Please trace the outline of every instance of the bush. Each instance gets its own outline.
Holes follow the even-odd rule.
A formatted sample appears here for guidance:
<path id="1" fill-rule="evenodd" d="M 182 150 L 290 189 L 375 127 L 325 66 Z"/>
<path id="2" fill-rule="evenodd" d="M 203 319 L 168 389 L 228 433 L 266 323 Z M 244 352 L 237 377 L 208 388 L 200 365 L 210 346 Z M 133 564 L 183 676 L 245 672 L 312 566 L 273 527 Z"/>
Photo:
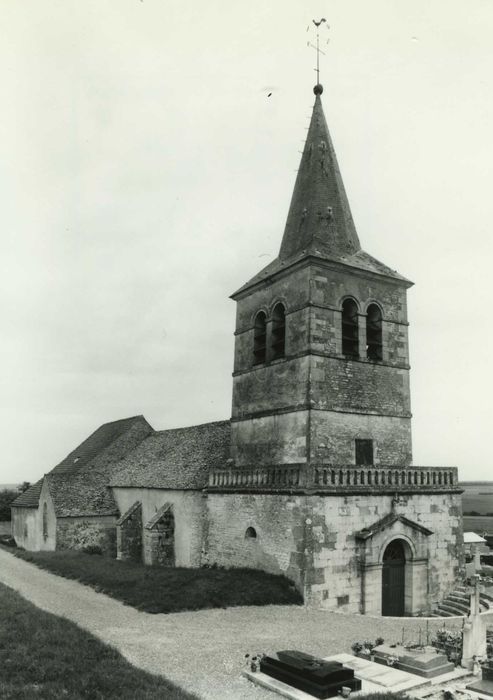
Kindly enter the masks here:
<path id="1" fill-rule="evenodd" d="M 87 554 L 95 555 L 102 555 L 103 553 L 102 548 L 98 545 L 87 545 L 83 547 L 82 546 L 82 551 Z"/>
<path id="2" fill-rule="evenodd" d="M 0 521 L 11 521 L 11 512 L 10 507 L 12 502 L 19 496 L 19 492 L 15 490 L 11 489 L 4 489 L 0 491 Z"/>

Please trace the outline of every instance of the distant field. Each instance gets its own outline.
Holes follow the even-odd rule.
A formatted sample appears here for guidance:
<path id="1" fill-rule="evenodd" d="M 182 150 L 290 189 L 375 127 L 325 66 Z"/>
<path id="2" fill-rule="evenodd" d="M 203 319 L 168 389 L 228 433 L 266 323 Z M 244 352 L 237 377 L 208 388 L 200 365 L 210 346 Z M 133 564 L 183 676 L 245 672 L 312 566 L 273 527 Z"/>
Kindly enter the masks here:
<path id="1" fill-rule="evenodd" d="M 480 482 L 461 482 L 460 485 L 464 490 L 462 497 L 462 508 L 464 513 L 475 511 L 482 515 L 486 515 L 493 512 L 493 482 L 482 481 Z"/>
<path id="2" fill-rule="evenodd" d="M 477 517 L 467 516 L 463 516 L 463 523 L 464 531 L 469 532 L 475 532 L 480 535 L 484 533 L 493 534 L 493 517 L 487 517 L 481 516 Z"/>

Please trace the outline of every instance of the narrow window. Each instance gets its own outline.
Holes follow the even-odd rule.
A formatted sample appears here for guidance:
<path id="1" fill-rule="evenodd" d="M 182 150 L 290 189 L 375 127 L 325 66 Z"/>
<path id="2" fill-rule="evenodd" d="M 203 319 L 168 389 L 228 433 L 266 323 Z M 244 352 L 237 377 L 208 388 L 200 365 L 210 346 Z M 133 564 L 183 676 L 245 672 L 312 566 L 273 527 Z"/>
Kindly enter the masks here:
<path id="1" fill-rule="evenodd" d="M 342 309 L 342 350 L 343 354 L 349 357 L 359 357 L 358 321 L 358 311 L 356 303 L 351 299 L 347 299 L 343 302 Z"/>
<path id="2" fill-rule="evenodd" d="M 374 461 L 373 450 L 373 440 L 369 439 L 355 439 L 355 457 L 356 465 L 373 465 Z"/>
<path id="3" fill-rule="evenodd" d="M 248 527 L 245 533 L 245 539 L 255 539 L 257 538 L 257 534 L 255 528 L 251 527 Z"/>
<path id="4" fill-rule="evenodd" d="M 371 304 L 367 309 L 366 327 L 367 359 L 375 361 L 379 361 L 383 359 L 382 348 L 382 315 L 379 307 L 375 304 Z"/>
<path id="5" fill-rule="evenodd" d="M 272 349 L 272 359 L 284 357 L 285 353 L 285 332 L 286 328 L 285 319 L 285 310 L 283 304 L 277 304 L 273 310 L 272 331 L 272 341 L 271 345 Z"/>
<path id="6" fill-rule="evenodd" d="M 43 507 L 43 538 L 46 540 L 48 537 L 48 517 L 47 506 L 46 502 L 44 502 Z"/>
<path id="7" fill-rule="evenodd" d="M 266 361 L 266 314 L 262 311 L 257 314 L 255 319 L 254 332 L 254 364 L 262 363 Z"/>

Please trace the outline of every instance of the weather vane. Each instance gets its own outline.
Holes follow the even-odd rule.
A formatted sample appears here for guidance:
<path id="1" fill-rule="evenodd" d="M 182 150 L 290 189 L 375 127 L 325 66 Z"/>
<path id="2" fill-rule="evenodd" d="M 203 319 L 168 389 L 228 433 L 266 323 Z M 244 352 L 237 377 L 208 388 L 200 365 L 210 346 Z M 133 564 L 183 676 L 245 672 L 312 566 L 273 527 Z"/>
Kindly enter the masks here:
<path id="1" fill-rule="evenodd" d="M 320 41 L 319 37 L 320 35 L 320 26 L 325 23 L 328 31 L 330 27 L 326 22 L 326 18 L 322 18 L 318 21 L 313 19 L 312 21 L 316 28 L 316 46 L 309 41 L 307 43 L 308 46 L 316 50 L 317 56 L 317 61 L 315 70 L 317 74 L 317 86 L 320 85 L 320 80 L 319 76 L 320 72 L 319 67 L 319 58 L 320 54 L 325 55 L 324 51 L 321 50 L 319 45 Z M 307 32 L 310 28 L 310 25 L 307 26 Z M 326 43 L 330 42 L 328 38 Z"/>

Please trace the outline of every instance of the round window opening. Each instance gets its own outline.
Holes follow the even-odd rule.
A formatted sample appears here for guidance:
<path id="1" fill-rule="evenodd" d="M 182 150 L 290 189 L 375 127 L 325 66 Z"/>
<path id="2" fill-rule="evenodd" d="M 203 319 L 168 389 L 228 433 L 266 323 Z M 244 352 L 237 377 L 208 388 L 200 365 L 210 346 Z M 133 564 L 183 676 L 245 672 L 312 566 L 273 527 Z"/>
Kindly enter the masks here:
<path id="1" fill-rule="evenodd" d="M 245 539 L 256 539 L 257 537 L 257 533 L 254 527 L 248 527 L 245 533 Z"/>

